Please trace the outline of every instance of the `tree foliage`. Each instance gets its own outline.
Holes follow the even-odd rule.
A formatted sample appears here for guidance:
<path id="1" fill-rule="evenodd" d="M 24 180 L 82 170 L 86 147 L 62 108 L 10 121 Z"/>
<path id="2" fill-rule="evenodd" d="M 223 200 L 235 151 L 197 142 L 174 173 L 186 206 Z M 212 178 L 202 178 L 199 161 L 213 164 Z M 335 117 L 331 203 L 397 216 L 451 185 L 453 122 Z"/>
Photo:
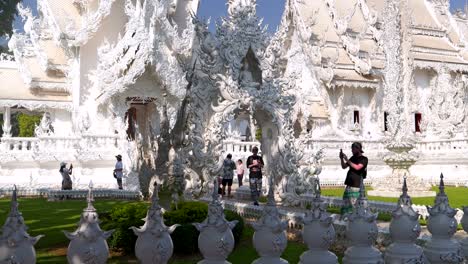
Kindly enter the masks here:
<path id="1" fill-rule="evenodd" d="M 19 127 L 19 137 L 34 137 L 34 132 L 36 125 L 40 124 L 41 116 L 39 115 L 28 115 L 23 113 L 19 113 L 17 118 Z"/>
<path id="2" fill-rule="evenodd" d="M 11 35 L 12 31 L 12 24 L 17 14 L 17 10 L 16 8 L 17 4 L 22 0 L 0 0 L 0 36 Z"/>

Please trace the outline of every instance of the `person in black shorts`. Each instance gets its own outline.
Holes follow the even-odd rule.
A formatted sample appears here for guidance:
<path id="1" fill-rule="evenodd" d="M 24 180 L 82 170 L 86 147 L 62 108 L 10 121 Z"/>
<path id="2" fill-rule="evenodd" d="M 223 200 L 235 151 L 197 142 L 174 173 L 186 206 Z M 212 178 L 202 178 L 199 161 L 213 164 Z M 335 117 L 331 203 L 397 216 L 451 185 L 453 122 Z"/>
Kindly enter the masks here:
<path id="1" fill-rule="evenodd" d="M 228 197 L 231 197 L 231 188 L 233 181 L 234 171 L 236 168 L 235 162 L 232 159 L 232 155 L 228 154 L 226 158 L 223 162 L 223 169 L 222 188 L 222 195 L 225 195 L 226 185 L 228 186 Z"/>

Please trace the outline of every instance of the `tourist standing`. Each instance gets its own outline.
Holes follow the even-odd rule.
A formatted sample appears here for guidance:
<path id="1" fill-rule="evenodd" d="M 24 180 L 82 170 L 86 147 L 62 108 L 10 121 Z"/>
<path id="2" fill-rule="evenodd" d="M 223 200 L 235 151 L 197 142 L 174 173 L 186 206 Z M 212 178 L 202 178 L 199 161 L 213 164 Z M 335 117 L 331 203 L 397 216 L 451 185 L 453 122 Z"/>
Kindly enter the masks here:
<path id="1" fill-rule="evenodd" d="M 223 169 L 222 188 L 222 195 L 226 195 L 226 184 L 228 187 L 228 197 L 231 197 L 231 187 L 233 182 L 234 170 L 236 169 L 236 165 L 232 159 L 232 155 L 228 154 L 226 158 L 223 162 Z"/>
<path id="2" fill-rule="evenodd" d="M 241 159 L 240 158 L 237 162 L 237 168 L 236 172 L 238 180 L 238 183 L 239 187 L 243 185 L 243 181 L 244 169 L 243 163 Z"/>
<path id="3" fill-rule="evenodd" d="M 121 189 L 123 189 L 122 184 L 123 172 L 123 168 L 122 157 L 119 153 L 119 155 L 115 156 L 117 160 L 116 165 L 115 163 L 114 176 L 116 179 L 118 184 L 118 188 Z"/>
<path id="4" fill-rule="evenodd" d="M 254 201 L 254 205 L 259 205 L 258 200 L 260 196 L 262 188 L 262 169 L 264 165 L 264 163 L 262 157 L 258 155 L 258 148 L 253 146 L 252 151 L 253 155 L 249 156 L 247 159 L 247 167 L 249 170 L 249 178 L 251 194 L 252 200 Z"/>
<path id="5" fill-rule="evenodd" d="M 66 167 L 67 163 L 65 162 L 61 162 L 59 172 L 61 173 L 62 177 L 62 184 L 61 189 L 64 190 L 72 190 L 72 181 L 70 176 L 72 173 L 73 166 L 71 163 L 69 168 Z"/>
<path id="6" fill-rule="evenodd" d="M 366 178 L 367 172 L 368 158 L 362 155 L 365 152 L 363 152 L 361 143 L 357 142 L 354 142 L 351 147 L 352 152 L 353 156 L 349 159 L 347 157 L 341 149 L 339 156 L 341 161 L 341 165 L 343 169 L 349 168 L 346 178 L 345 183 L 346 187 L 343 196 L 344 205 L 341 209 L 342 216 L 347 213 L 351 213 L 359 195 L 361 180 Z"/>

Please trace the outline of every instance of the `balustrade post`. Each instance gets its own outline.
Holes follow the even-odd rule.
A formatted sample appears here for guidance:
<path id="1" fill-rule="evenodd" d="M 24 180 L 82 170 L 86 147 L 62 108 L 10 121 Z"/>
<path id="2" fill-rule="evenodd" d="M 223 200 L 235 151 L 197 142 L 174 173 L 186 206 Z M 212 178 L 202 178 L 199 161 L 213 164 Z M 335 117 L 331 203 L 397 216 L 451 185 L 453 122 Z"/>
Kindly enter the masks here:
<path id="1" fill-rule="evenodd" d="M 264 206 L 261 218 L 257 222 L 252 224 L 255 231 L 253 238 L 253 244 L 260 257 L 251 264 L 285 264 L 289 262 L 280 257 L 286 248 L 287 244 L 286 230 L 288 226 L 288 221 L 281 221 L 274 197 L 273 188 L 273 182 L 270 176 L 270 184 L 267 204 Z"/>
<path id="2" fill-rule="evenodd" d="M 235 242 L 232 230 L 238 222 L 237 220 L 229 222 L 225 219 L 224 210 L 219 200 L 218 190 L 219 186 L 217 179 L 214 182 L 214 186 L 212 196 L 212 200 L 208 206 L 208 217 L 201 223 L 192 223 L 200 232 L 198 240 L 200 244 L 198 244 L 200 251 L 204 258 L 202 261 L 198 262 L 198 264 L 226 264 L 231 263 L 226 261 L 227 258 L 234 248 Z"/>
<path id="3" fill-rule="evenodd" d="M 343 264 L 358 264 L 367 263 L 384 264 L 381 253 L 373 246 L 377 240 L 378 232 L 376 221 L 378 214 L 374 214 L 370 212 L 364 186 L 363 179 L 361 179 L 360 194 L 352 213 L 346 215 L 348 221 L 346 229 L 346 237 L 351 241 L 351 246 L 345 252 L 343 260 Z"/>
<path id="4" fill-rule="evenodd" d="M 305 213 L 305 216 L 303 220 L 304 227 L 302 232 L 304 241 L 310 249 L 301 255 L 299 264 L 313 264 L 317 263 L 330 264 L 337 264 L 338 262 L 337 256 L 327 249 L 335 242 L 335 230 L 333 226 L 333 220 L 329 213 L 326 211 L 327 205 L 323 203 L 323 201 L 320 196 L 320 188 L 319 188 L 312 202 L 311 209 Z"/>
<path id="5" fill-rule="evenodd" d="M 170 235 L 179 225 L 175 225 L 168 227 L 164 224 L 162 208 L 159 205 L 158 187 L 156 181 L 154 184 L 154 189 L 152 197 L 152 204 L 148 211 L 145 219 L 145 223 L 141 228 L 131 227 L 131 228 L 138 237 L 135 246 L 135 253 L 140 263 L 145 264 L 159 263 L 160 264 L 166 264 L 173 254 L 173 243 Z"/>
<path id="6" fill-rule="evenodd" d="M 27 233 L 27 227 L 22 216 L 18 209 L 17 194 L 16 184 L 12 193 L 11 210 L 2 229 L 3 231 L 0 237 L 0 263 L 27 263 L 36 264 L 36 255 L 34 246 L 43 235 L 32 237 Z"/>
<path id="7" fill-rule="evenodd" d="M 88 206 L 83 211 L 77 230 L 74 232 L 63 231 L 67 238 L 71 240 L 68 249 L 67 255 L 68 263 L 72 264 L 91 263 L 106 263 L 109 256 L 109 251 L 106 239 L 109 238 L 113 231 L 102 231 L 99 226 L 98 214 L 92 203 L 94 201 L 92 191 L 92 183 L 90 181 L 87 199 Z M 93 252 L 89 252 L 91 248 Z"/>
<path id="8" fill-rule="evenodd" d="M 423 249 L 415 244 L 416 240 L 419 236 L 421 229 L 419 222 L 419 213 L 413 210 L 410 196 L 408 194 L 408 190 L 405 176 L 403 184 L 403 194 L 401 195 L 396 208 L 392 213 L 392 220 L 390 224 L 390 233 L 393 243 L 386 249 L 385 256 L 385 263 L 393 264 L 406 263 L 427 263 L 423 253 Z"/>
<path id="9" fill-rule="evenodd" d="M 448 198 L 445 192 L 445 188 L 442 173 L 440 177 L 439 190 L 440 190 L 435 199 L 435 203 L 434 207 L 427 207 L 429 213 L 428 224 L 428 228 L 432 236 L 429 242 L 425 244 L 424 253 L 430 264 L 457 263 L 461 263 L 463 260 L 460 244 L 456 240 L 452 239 L 453 236 L 457 230 L 458 225 L 455 216 L 458 211 L 450 207 Z"/>

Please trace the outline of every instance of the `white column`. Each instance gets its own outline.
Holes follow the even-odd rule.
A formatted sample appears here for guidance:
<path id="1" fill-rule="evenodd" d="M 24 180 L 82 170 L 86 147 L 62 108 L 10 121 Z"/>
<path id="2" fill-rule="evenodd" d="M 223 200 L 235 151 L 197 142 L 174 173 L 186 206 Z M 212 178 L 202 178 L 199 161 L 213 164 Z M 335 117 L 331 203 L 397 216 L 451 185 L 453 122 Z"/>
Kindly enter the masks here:
<path id="1" fill-rule="evenodd" d="M 5 107 L 3 117 L 4 122 L 3 125 L 2 130 L 3 128 L 3 133 L 2 137 L 11 137 L 11 108 L 9 107 Z"/>

